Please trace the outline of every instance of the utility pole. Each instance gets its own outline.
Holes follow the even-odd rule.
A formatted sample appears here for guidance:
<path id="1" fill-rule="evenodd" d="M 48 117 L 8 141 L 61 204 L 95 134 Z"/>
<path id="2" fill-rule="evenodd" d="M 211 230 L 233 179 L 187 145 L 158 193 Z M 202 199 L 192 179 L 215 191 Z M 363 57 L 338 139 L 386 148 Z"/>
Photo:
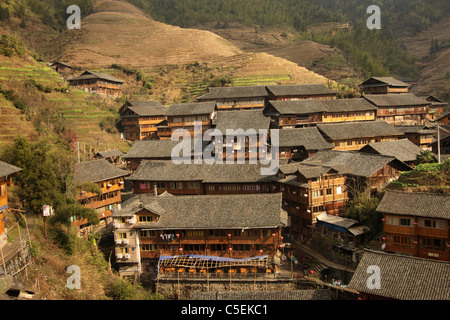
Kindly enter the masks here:
<path id="1" fill-rule="evenodd" d="M 438 154 L 438 163 L 441 163 L 440 145 L 440 131 L 439 122 L 437 122 L 437 138 Z"/>

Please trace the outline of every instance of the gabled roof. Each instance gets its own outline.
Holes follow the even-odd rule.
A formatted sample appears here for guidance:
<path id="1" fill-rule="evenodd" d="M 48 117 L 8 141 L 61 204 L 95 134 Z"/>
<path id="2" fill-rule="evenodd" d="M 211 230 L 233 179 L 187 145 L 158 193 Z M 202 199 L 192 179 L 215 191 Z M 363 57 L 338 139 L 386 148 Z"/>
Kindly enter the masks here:
<path id="1" fill-rule="evenodd" d="M 21 171 L 22 169 L 20 168 L 0 160 L 0 177 L 6 177 L 17 172 Z"/>
<path id="2" fill-rule="evenodd" d="M 321 103 L 326 106 L 326 112 L 330 113 L 341 112 L 372 111 L 377 110 L 377 107 L 372 104 L 363 98 L 352 98 L 350 99 L 342 99 L 320 100 Z"/>
<path id="3" fill-rule="evenodd" d="M 95 79 L 101 79 L 113 82 L 120 83 L 125 83 L 125 81 L 118 79 L 112 76 L 107 74 L 89 71 L 84 71 L 80 76 L 69 79 L 67 80 L 70 81 L 82 80 Z"/>
<path id="4" fill-rule="evenodd" d="M 324 134 L 328 137 L 333 140 L 349 139 L 362 138 L 367 138 L 387 136 L 397 136 L 403 134 L 393 126 L 384 121 L 362 121 L 360 122 L 347 122 L 343 123 L 323 124 L 317 124 L 318 129 Z"/>
<path id="5" fill-rule="evenodd" d="M 156 213 L 160 217 L 154 222 L 134 224 L 134 228 L 139 228 L 159 230 L 196 229 L 234 229 L 257 228 L 274 228 L 286 225 L 287 215 L 282 208 L 282 193 L 270 193 L 268 194 L 226 195 L 166 196 L 165 197 L 148 194 L 137 195 L 122 204 L 122 209 L 113 214 L 113 216 L 122 216 L 121 211 L 126 211 L 128 215 L 132 213 L 137 213 L 144 209 Z"/>
<path id="6" fill-rule="evenodd" d="M 292 147 L 303 146 L 307 150 L 316 150 L 333 149 L 334 145 L 326 141 L 322 135 L 316 127 L 309 127 L 305 128 L 285 129 L 279 130 L 279 147 Z"/>
<path id="7" fill-rule="evenodd" d="M 330 89 L 323 84 L 319 83 L 320 84 L 304 84 L 282 85 L 272 85 L 266 86 L 267 91 L 274 96 L 297 96 L 308 95 L 306 96 L 313 95 L 337 95 L 337 92 Z"/>
<path id="8" fill-rule="evenodd" d="M 209 165 L 209 170 L 202 183 L 247 183 L 268 182 L 273 181 L 273 175 L 261 175 L 261 168 L 265 167 L 260 164 L 261 163 L 253 164 L 246 163 L 242 164 L 236 164 L 238 163 L 229 164 L 223 163 L 225 164 L 217 164 Z"/>
<path id="9" fill-rule="evenodd" d="M 402 81 L 396 79 L 392 77 L 371 77 L 371 78 L 363 82 L 360 86 L 367 87 L 374 87 L 378 86 L 387 85 L 394 87 L 409 87 L 409 84 L 406 83 Z"/>
<path id="10" fill-rule="evenodd" d="M 405 162 L 416 161 L 417 157 L 423 150 L 411 141 L 407 139 L 402 139 L 400 140 L 370 143 L 359 150 L 361 152 L 369 152 L 371 150 L 381 155 L 391 156 L 396 158 L 401 161 Z"/>
<path id="11" fill-rule="evenodd" d="M 127 101 L 125 105 L 121 109 L 120 113 L 123 118 L 123 113 L 127 110 L 131 110 L 138 116 L 163 116 L 168 112 L 168 108 L 164 106 L 158 101 Z"/>
<path id="12" fill-rule="evenodd" d="M 124 177 L 130 174 L 130 172 L 126 170 L 120 168 L 112 164 L 108 161 L 104 159 L 95 160 L 77 163 L 75 164 L 74 173 L 74 183 L 99 182 L 120 177 Z"/>
<path id="13" fill-rule="evenodd" d="M 334 215 L 330 215 L 325 212 L 324 212 L 317 216 L 317 221 L 323 222 L 328 224 L 333 225 L 347 229 L 350 233 L 356 236 L 363 234 L 363 233 L 370 228 L 366 227 L 365 227 L 361 225 L 359 221 L 352 219 L 345 218 L 338 216 Z"/>
<path id="14" fill-rule="evenodd" d="M 450 263 L 448 262 L 420 258 L 395 254 L 390 254 L 378 251 L 366 249 L 348 286 L 351 289 L 364 293 L 371 294 L 383 297 L 401 300 L 450 300 L 450 292 L 449 288 L 450 278 Z M 380 282 L 379 288 L 369 288 L 368 283 L 372 283 L 375 269 L 371 271 L 371 268 L 378 267 L 380 272 L 379 276 Z"/>
<path id="15" fill-rule="evenodd" d="M 375 211 L 387 214 L 393 214 L 422 217 L 435 218 L 450 219 L 450 195 L 446 194 L 409 192 L 403 192 L 399 191 L 387 190 Z"/>
<path id="16" fill-rule="evenodd" d="M 197 102 L 195 103 L 188 103 L 172 104 L 168 109 L 166 115 L 169 116 L 174 116 L 195 115 L 212 114 L 215 110 L 215 102 Z"/>
<path id="17" fill-rule="evenodd" d="M 254 129 L 257 134 L 259 129 L 264 129 L 269 130 L 270 123 L 271 119 L 263 114 L 262 110 L 236 110 L 234 111 L 218 111 L 217 114 L 216 125 L 216 129 L 221 131 L 222 134 L 225 135 L 227 129 L 231 129 L 235 130 L 240 129 L 246 131 L 250 129 Z"/>
<path id="18" fill-rule="evenodd" d="M 122 156 L 124 154 L 119 150 L 109 150 L 105 151 L 100 151 L 95 155 L 96 157 L 99 156 L 103 158 L 118 157 Z"/>
<path id="19" fill-rule="evenodd" d="M 394 162 L 397 166 L 405 171 L 412 170 L 409 166 L 393 157 L 354 151 L 321 150 L 300 163 L 307 164 L 319 165 L 327 167 L 331 167 L 342 174 L 350 174 L 363 177 L 369 177 L 384 166 Z"/>
<path id="20" fill-rule="evenodd" d="M 366 94 L 362 96 L 377 107 L 392 107 L 413 106 L 424 106 L 432 104 L 425 100 L 421 99 L 412 93 L 402 93 L 398 94 Z"/>
<path id="21" fill-rule="evenodd" d="M 56 64 L 62 65 L 69 68 L 74 68 L 74 67 L 66 63 L 59 61 L 54 61 L 54 62 L 50 64 L 52 66 Z"/>
<path id="22" fill-rule="evenodd" d="M 436 130 L 430 127 L 423 125 L 394 125 L 395 128 L 403 133 L 409 133 L 428 134 L 432 134 L 436 132 Z"/>
<path id="23" fill-rule="evenodd" d="M 326 106 L 319 101 L 310 99 L 304 99 L 300 100 L 275 101 L 269 101 L 269 105 L 265 109 L 265 113 L 269 114 L 274 113 L 277 115 L 297 115 L 318 113 L 322 113 L 327 110 Z"/>
<path id="24" fill-rule="evenodd" d="M 127 159 L 164 159 L 171 158 L 171 154 L 174 147 L 180 143 L 179 141 L 163 140 L 137 140 L 130 149 L 122 158 Z M 191 150 L 193 153 L 194 149 L 193 143 Z"/>
<path id="25" fill-rule="evenodd" d="M 268 96 L 265 86 L 243 86 L 239 87 L 238 86 L 234 87 L 209 87 L 208 90 L 209 92 L 197 98 L 198 101 L 205 100 L 225 99 L 242 98 L 250 98 L 261 97 L 263 98 Z"/>

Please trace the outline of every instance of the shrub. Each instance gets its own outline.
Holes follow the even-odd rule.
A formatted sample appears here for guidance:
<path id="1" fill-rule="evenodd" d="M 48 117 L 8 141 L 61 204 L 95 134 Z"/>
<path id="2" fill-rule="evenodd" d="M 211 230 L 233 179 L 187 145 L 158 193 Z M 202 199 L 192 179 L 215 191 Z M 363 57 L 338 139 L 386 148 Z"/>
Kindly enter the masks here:
<path id="1" fill-rule="evenodd" d="M 443 164 L 437 163 L 424 163 L 417 165 L 414 169 L 414 171 L 421 172 L 439 172 L 442 168 Z"/>

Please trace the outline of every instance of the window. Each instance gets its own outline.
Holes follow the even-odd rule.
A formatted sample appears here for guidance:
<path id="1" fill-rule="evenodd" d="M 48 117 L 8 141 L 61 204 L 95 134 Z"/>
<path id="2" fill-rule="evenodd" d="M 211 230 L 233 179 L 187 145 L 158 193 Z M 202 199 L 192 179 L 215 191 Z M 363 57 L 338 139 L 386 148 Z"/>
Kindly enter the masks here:
<path id="1" fill-rule="evenodd" d="M 154 216 L 150 216 L 150 215 L 148 216 L 139 216 L 139 222 L 153 222 L 154 220 Z"/>
<path id="2" fill-rule="evenodd" d="M 2 197 L 6 195 L 6 184 L 2 184 L 0 187 L 0 196 L 2 196 Z"/>
<path id="3" fill-rule="evenodd" d="M 432 220 L 424 220 L 424 225 L 425 227 L 436 228 L 436 221 Z"/>
<path id="4" fill-rule="evenodd" d="M 340 187 L 336 187 L 336 194 L 342 194 L 342 187 L 338 186 Z"/>
<path id="5" fill-rule="evenodd" d="M 156 237 L 156 231 L 154 230 L 141 230 L 139 235 L 141 236 L 139 237 Z"/>
<path id="6" fill-rule="evenodd" d="M 199 182 L 187 182 L 187 188 L 190 189 L 199 189 L 200 187 L 200 186 Z"/>
<path id="7" fill-rule="evenodd" d="M 118 234 L 118 238 L 121 239 L 127 239 L 127 233 L 125 232 L 119 232 Z"/>
<path id="8" fill-rule="evenodd" d="M 411 223 L 411 219 L 401 218 L 400 219 L 400 225 L 403 226 L 410 226 Z"/>
<path id="9" fill-rule="evenodd" d="M 157 182 L 156 184 L 157 188 L 166 188 L 166 183 L 164 182 Z"/>
<path id="10" fill-rule="evenodd" d="M 313 191 L 312 193 L 312 197 L 315 198 L 319 197 L 323 195 L 323 190 L 316 190 L 318 191 Z"/>
<path id="11" fill-rule="evenodd" d="M 171 182 L 170 185 L 171 188 L 174 189 L 182 189 L 182 182 Z"/>
<path id="12" fill-rule="evenodd" d="M 204 232 L 201 230 L 189 230 L 186 232 L 188 237 L 202 237 L 204 236 Z"/>
<path id="13" fill-rule="evenodd" d="M 127 254 L 128 252 L 128 248 L 126 247 L 118 247 L 120 248 L 116 248 L 118 249 L 118 253 L 121 254 Z"/>
<path id="14" fill-rule="evenodd" d="M 332 195 L 332 190 L 333 189 L 329 188 L 326 190 L 326 194 L 328 195 Z"/>
<path id="15" fill-rule="evenodd" d="M 157 250 L 157 246 L 154 244 L 141 244 L 141 251 L 155 251 Z"/>

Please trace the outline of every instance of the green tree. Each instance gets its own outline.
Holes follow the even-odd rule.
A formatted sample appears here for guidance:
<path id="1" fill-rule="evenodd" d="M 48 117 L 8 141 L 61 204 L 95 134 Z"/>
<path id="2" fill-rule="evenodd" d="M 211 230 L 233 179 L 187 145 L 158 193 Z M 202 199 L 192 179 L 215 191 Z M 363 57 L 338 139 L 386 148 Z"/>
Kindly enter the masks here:
<path id="1" fill-rule="evenodd" d="M 433 163 L 437 162 L 433 154 L 428 150 L 422 150 L 418 156 L 417 154 L 417 158 L 418 164 L 429 163 Z"/>

